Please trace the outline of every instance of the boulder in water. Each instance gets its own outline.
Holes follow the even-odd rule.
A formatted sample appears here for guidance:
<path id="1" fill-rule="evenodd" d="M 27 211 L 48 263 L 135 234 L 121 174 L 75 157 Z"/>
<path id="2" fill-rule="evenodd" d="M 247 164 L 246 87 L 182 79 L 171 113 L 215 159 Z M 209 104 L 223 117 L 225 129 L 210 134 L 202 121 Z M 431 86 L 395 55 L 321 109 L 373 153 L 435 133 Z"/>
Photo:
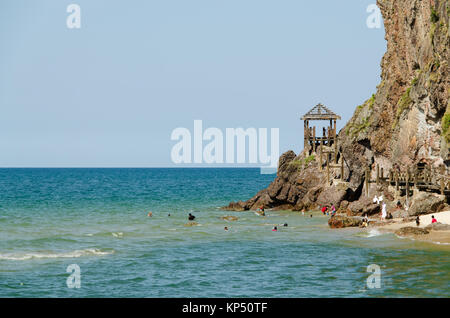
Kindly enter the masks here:
<path id="1" fill-rule="evenodd" d="M 357 217 L 353 217 L 341 215 L 336 215 L 338 216 L 331 217 L 328 221 L 328 225 L 332 228 L 336 228 L 355 227 L 359 227 L 362 223 L 362 219 Z"/>
<path id="2" fill-rule="evenodd" d="M 248 210 L 248 207 L 247 207 L 245 202 L 241 201 L 237 201 L 239 202 L 231 202 L 228 206 L 220 208 L 223 210 L 233 211 L 237 211 L 239 212 Z"/>
<path id="3" fill-rule="evenodd" d="M 424 235 L 429 234 L 429 231 L 427 229 L 416 227 L 403 227 L 394 233 L 400 236 L 417 235 Z"/>
<path id="4" fill-rule="evenodd" d="M 237 221 L 238 219 L 238 217 L 234 216 L 224 216 L 220 217 L 221 219 L 229 221 Z"/>

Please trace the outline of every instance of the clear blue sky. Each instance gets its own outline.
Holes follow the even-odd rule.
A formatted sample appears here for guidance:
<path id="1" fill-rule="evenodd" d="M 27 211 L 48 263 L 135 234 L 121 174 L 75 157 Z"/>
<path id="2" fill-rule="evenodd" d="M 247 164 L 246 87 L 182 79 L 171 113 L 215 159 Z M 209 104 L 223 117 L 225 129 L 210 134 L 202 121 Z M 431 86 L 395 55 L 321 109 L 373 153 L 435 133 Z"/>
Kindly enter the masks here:
<path id="1" fill-rule="evenodd" d="M 0 9 L 0 167 L 133 167 L 172 166 L 170 152 L 175 142 L 170 140 L 170 133 L 177 127 L 193 128 L 193 119 L 202 119 L 204 127 L 280 128 L 280 152 L 292 149 L 298 153 L 303 146 L 303 127 L 299 117 L 320 101 L 342 116 L 338 129 L 350 118 L 355 107 L 371 96 L 380 80 L 380 62 L 386 48 L 383 29 L 368 29 L 366 7 L 376 0 L 320 1 L 278 0 L 163 0 L 155 1 L 71 0 L 1 0 Z M 71 2 L 81 6 L 81 29 L 68 29 L 66 25 L 66 8 Z"/>

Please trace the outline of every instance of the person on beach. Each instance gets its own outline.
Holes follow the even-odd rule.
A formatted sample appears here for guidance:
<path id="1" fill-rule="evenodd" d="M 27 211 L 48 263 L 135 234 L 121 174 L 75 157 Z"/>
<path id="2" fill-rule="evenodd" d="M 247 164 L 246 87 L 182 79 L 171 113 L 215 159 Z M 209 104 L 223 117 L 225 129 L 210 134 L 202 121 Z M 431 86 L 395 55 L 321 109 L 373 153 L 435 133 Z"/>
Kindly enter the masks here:
<path id="1" fill-rule="evenodd" d="M 152 212 L 150 212 L 152 211 L 148 212 L 147 216 L 150 217 L 152 217 Z"/>
<path id="2" fill-rule="evenodd" d="M 386 205 L 384 202 L 382 206 L 381 219 L 386 219 L 387 214 L 386 211 Z"/>
<path id="3" fill-rule="evenodd" d="M 417 228 L 419 225 L 420 227 L 420 220 L 419 216 L 417 216 L 415 221 L 416 223 Z"/>
<path id="4" fill-rule="evenodd" d="M 431 216 L 432 219 L 431 223 L 434 224 L 432 223 L 437 223 L 437 221 L 434 216 L 434 215 Z"/>
<path id="5" fill-rule="evenodd" d="M 323 206 L 321 210 L 324 215 L 326 214 L 327 210 L 327 206 Z"/>
<path id="6" fill-rule="evenodd" d="M 334 216 L 336 213 L 336 209 L 334 205 L 332 205 L 331 208 L 331 216 Z"/>
<path id="7" fill-rule="evenodd" d="M 188 220 L 193 221 L 195 218 L 195 216 L 190 213 L 189 212 Z"/>
<path id="8" fill-rule="evenodd" d="M 362 227 L 367 227 L 368 225 L 368 220 L 365 216 L 362 221 Z"/>

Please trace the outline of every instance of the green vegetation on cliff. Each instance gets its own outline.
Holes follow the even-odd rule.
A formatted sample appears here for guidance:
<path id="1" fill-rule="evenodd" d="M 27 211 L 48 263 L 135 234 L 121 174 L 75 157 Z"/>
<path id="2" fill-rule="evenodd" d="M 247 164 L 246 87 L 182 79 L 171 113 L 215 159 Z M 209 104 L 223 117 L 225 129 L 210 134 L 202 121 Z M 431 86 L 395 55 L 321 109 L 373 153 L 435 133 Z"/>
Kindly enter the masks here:
<path id="1" fill-rule="evenodd" d="M 372 94 L 371 98 L 364 102 L 364 104 L 358 106 L 353 116 L 354 120 L 349 122 L 348 128 L 345 130 L 346 135 L 351 135 L 352 138 L 355 138 L 359 133 L 368 131 L 366 130 L 370 125 L 369 118 L 370 120 L 370 113 L 372 112 L 375 101 L 375 94 Z M 366 116 L 360 118 L 363 111 L 365 112 L 362 114 Z"/>
<path id="2" fill-rule="evenodd" d="M 412 100 L 410 96 L 411 87 L 408 87 L 406 91 L 402 96 L 399 101 L 397 105 L 398 106 L 397 111 L 397 120 L 401 115 L 408 107 L 412 102 Z"/>
<path id="3" fill-rule="evenodd" d="M 450 143 L 450 113 L 448 112 L 446 112 L 443 117 L 442 120 L 441 124 L 442 126 L 442 136 L 444 136 L 446 142 L 449 143 Z"/>
<path id="4" fill-rule="evenodd" d="M 435 23 L 439 21 L 439 16 L 436 11 L 435 8 L 431 8 L 431 14 L 430 16 L 431 22 Z"/>
<path id="5" fill-rule="evenodd" d="M 297 171 L 300 171 L 308 166 L 309 164 L 310 163 L 315 160 L 315 156 L 313 155 L 311 155 L 303 159 L 294 160 L 289 163 L 289 164 L 297 169 Z"/>

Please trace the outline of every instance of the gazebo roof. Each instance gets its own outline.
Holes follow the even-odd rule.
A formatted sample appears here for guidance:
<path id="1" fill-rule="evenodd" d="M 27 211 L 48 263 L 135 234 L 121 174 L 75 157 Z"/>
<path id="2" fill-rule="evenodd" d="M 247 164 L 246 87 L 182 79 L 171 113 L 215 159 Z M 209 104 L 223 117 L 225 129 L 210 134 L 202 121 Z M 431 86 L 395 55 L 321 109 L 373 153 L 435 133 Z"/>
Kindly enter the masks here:
<path id="1" fill-rule="evenodd" d="M 320 103 L 319 103 L 302 117 L 301 116 L 301 120 L 328 120 L 332 119 L 339 120 L 342 118 L 340 116 L 336 114 Z"/>

